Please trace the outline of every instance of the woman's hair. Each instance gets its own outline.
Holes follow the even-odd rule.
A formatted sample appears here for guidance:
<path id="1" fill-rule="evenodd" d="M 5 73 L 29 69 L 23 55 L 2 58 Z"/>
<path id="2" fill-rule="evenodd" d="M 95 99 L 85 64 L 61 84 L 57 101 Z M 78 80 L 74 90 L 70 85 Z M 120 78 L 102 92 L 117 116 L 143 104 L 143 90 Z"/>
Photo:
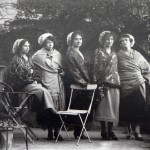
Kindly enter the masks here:
<path id="1" fill-rule="evenodd" d="M 110 32 L 105 32 L 101 37 L 101 33 L 99 39 L 99 41 L 100 45 L 103 46 L 105 42 L 109 37 L 113 37 L 114 41 L 118 40 L 117 39 L 117 35 L 113 32 L 109 31 Z"/>
<path id="2" fill-rule="evenodd" d="M 121 39 L 124 38 L 129 38 L 131 45 L 131 47 L 133 47 L 135 43 L 135 41 L 134 37 L 130 34 L 121 34 L 119 38 L 119 42 L 121 42 Z"/>
<path id="3" fill-rule="evenodd" d="M 121 39 L 124 38 L 129 38 L 130 42 L 133 42 L 133 38 L 132 40 L 128 34 L 124 34 L 120 35 L 119 39 L 119 43 Z"/>
<path id="4" fill-rule="evenodd" d="M 56 42 L 56 40 L 54 36 L 48 36 L 43 42 L 42 46 L 46 46 L 47 40 L 49 40 L 53 42 L 55 46 Z"/>
<path id="5" fill-rule="evenodd" d="M 21 40 L 19 44 L 17 49 L 16 54 L 19 54 L 21 50 L 23 45 L 27 42 L 29 43 L 30 42 L 26 39 L 22 39 L 24 40 Z"/>
<path id="6" fill-rule="evenodd" d="M 84 36 L 83 33 L 80 31 L 74 31 L 71 37 L 70 45 L 72 46 L 73 44 L 74 39 L 76 35 L 80 35 L 82 38 L 83 40 Z"/>

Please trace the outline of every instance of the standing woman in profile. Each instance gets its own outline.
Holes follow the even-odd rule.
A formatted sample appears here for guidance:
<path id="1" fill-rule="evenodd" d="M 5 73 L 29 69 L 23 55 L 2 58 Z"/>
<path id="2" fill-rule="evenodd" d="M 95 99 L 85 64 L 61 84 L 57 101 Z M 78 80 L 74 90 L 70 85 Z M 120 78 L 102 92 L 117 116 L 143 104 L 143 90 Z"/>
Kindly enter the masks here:
<path id="1" fill-rule="evenodd" d="M 120 120 L 126 122 L 128 127 L 128 133 L 126 136 L 127 139 L 131 139 L 132 133 L 134 134 L 136 140 L 143 141 L 143 139 L 140 132 L 140 123 L 141 121 L 145 121 L 148 119 L 146 113 L 145 106 L 146 92 L 145 81 L 150 82 L 149 78 L 147 78 L 150 74 L 150 66 L 149 64 L 141 54 L 132 48 L 134 45 L 135 41 L 133 36 L 129 34 L 122 34 L 119 39 L 121 49 L 118 53 L 118 71 L 120 76 L 121 86 L 121 93 L 120 114 Z"/>
<path id="2" fill-rule="evenodd" d="M 49 91 L 53 99 L 54 104 L 57 111 L 64 110 L 65 108 L 65 94 L 64 85 L 62 80 L 62 76 L 64 76 L 64 64 L 62 56 L 59 51 L 57 51 L 54 47 L 56 42 L 54 36 L 50 33 L 44 33 L 39 37 L 38 42 L 42 47 L 42 49 L 37 51 L 32 57 L 32 60 L 37 70 L 39 70 L 41 77 L 42 82 L 44 87 Z M 49 130 L 48 139 L 51 140 L 53 139 L 53 132 L 51 128 L 49 128 Z M 58 123 L 57 121 L 55 125 L 54 137 L 56 138 L 58 133 L 58 129 L 57 127 Z M 59 140 L 62 140 L 62 138 L 63 137 L 59 136 Z"/>
<path id="3" fill-rule="evenodd" d="M 67 43 L 69 46 L 66 54 L 68 70 L 69 70 L 71 79 L 72 80 L 71 83 L 77 84 L 83 87 L 86 87 L 87 84 L 90 83 L 89 73 L 88 72 L 88 68 L 84 57 L 80 50 L 81 50 L 82 42 L 82 38 L 83 36 L 81 32 L 79 31 L 74 31 L 76 32 L 71 32 L 67 37 Z M 80 109 L 85 109 L 88 105 L 87 97 L 88 95 L 86 92 L 82 91 L 82 93 L 77 94 L 74 100 L 74 103 L 72 107 Z M 79 137 L 82 127 L 78 126 L 76 126 L 74 132 L 74 137 L 77 138 Z M 87 138 L 83 133 L 81 137 L 82 139 Z"/>
<path id="4" fill-rule="evenodd" d="M 93 83 L 97 83 L 99 87 L 102 87 L 100 92 L 98 96 L 102 98 L 101 99 L 96 109 L 95 117 L 96 121 L 99 121 L 101 125 L 101 135 L 103 140 L 118 140 L 118 139 L 112 130 L 114 122 L 118 122 L 119 120 L 119 110 L 120 94 L 119 90 L 120 80 L 118 73 L 117 64 L 117 57 L 116 53 L 112 48 L 113 44 L 116 39 L 116 35 L 113 32 L 109 31 L 104 31 L 99 35 L 99 39 L 100 47 L 95 50 L 92 59 L 92 68 L 91 70 Z M 108 130 L 106 130 L 106 123 L 108 123 Z"/>

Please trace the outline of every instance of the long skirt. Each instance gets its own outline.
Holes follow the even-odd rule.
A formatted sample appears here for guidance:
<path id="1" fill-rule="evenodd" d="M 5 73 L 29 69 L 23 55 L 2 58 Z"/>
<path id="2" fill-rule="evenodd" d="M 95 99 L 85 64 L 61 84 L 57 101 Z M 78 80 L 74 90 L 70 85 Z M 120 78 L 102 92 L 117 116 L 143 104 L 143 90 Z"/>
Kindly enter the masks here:
<path id="1" fill-rule="evenodd" d="M 61 110 L 65 110 L 66 106 L 65 97 L 65 91 L 63 82 L 61 76 L 57 73 L 53 73 L 46 71 L 41 70 L 41 75 L 42 81 L 44 85 L 44 86 L 50 93 L 53 99 L 54 104 L 57 111 Z"/>
<path id="2" fill-rule="evenodd" d="M 98 121 L 116 122 L 120 121 L 119 120 L 119 110 L 120 98 L 120 94 L 119 89 L 115 88 L 108 88 L 106 93 L 102 100 L 99 103 L 95 113 L 95 120 Z"/>
<path id="3" fill-rule="evenodd" d="M 25 92 L 26 92 L 30 94 L 30 93 L 36 95 L 37 98 L 35 99 L 34 100 L 32 104 L 33 105 L 36 107 L 36 117 L 37 123 L 43 126 L 44 128 L 51 127 L 58 125 L 59 125 L 58 122 L 58 117 L 56 113 L 57 113 L 57 111 L 54 105 L 53 99 L 49 91 L 45 88 L 40 85 L 42 84 L 30 84 L 26 86 L 23 90 Z"/>
<path id="4" fill-rule="evenodd" d="M 120 107 L 120 119 L 121 121 L 130 122 L 137 122 L 146 121 L 148 119 L 148 115 L 146 111 L 146 105 L 145 100 L 139 86 L 138 88 L 133 91 L 124 98 L 121 98 Z"/>
<path id="5" fill-rule="evenodd" d="M 28 93 L 31 94 L 29 93 L 36 95 L 38 99 L 42 109 L 46 109 L 50 108 L 54 110 L 56 112 L 57 112 L 54 106 L 54 103 L 52 97 L 47 89 L 41 86 L 43 85 L 40 84 L 30 84 L 26 86 L 23 90 L 23 91 Z"/>

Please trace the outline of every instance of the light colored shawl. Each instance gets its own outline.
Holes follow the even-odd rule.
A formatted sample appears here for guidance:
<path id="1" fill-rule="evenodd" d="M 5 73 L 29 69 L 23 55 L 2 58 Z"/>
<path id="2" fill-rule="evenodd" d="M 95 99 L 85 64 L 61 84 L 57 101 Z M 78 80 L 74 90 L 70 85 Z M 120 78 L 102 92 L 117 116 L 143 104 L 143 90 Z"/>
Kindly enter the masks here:
<path id="1" fill-rule="evenodd" d="M 53 49 L 55 50 L 51 53 L 43 48 L 42 49 L 36 52 L 32 57 L 32 59 L 33 63 L 40 67 L 49 72 L 53 72 L 57 73 L 58 72 L 56 66 L 58 66 L 62 68 L 64 68 L 62 57 L 60 53 L 57 50 Z M 59 65 L 54 65 L 54 63 L 58 64 Z"/>
<path id="2" fill-rule="evenodd" d="M 127 56 L 122 49 L 118 53 L 118 71 L 120 76 L 121 86 L 122 95 L 124 96 L 128 95 L 128 93 L 132 92 L 134 89 L 138 87 L 145 82 L 144 76 L 149 75 L 150 73 L 150 66 L 149 64 L 143 56 L 138 52 L 134 50 L 133 51 L 133 57 Z M 148 78 L 147 80 L 149 80 Z"/>

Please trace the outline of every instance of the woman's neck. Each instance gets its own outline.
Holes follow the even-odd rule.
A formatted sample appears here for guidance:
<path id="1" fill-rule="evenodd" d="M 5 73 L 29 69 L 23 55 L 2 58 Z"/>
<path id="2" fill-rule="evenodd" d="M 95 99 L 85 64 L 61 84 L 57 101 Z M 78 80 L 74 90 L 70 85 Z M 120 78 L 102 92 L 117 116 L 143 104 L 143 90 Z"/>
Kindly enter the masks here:
<path id="1" fill-rule="evenodd" d="M 130 48 L 132 47 L 125 47 L 127 48 L 123 48 L 124 53 L 129 56 L 133 58 L 133 49 Z"/>
<path id="2" fill-rule="evenodd" d="M 27 61 L 28 60 L 28 56 L 25 54 L 21 54 L 21 57 L 25 59 Z"/>
<path id="3" fill-rule="evenodd" d="M 104 49 L 109 55 L 111 52 L 111 47 L 104 47 Z"/>
<path id="4" fill-rule="evenodd" d="M 73 46 L 74 49 L 79 51 L 79 47 L 75 47 Z"/>
<path id="5" fill-rule="evenodd" d="M 49 52 L 53 52 L 55 50 L 52 48 L 53 49 L 49 49 L 45 47 L 45 51 L 46 50 Z"/>
<path id="6" fill-rule="evenodd" d="M 132 51 L 131 47 L 124 47 L 123 50 L 127 52 L 128 52 Z"/>

